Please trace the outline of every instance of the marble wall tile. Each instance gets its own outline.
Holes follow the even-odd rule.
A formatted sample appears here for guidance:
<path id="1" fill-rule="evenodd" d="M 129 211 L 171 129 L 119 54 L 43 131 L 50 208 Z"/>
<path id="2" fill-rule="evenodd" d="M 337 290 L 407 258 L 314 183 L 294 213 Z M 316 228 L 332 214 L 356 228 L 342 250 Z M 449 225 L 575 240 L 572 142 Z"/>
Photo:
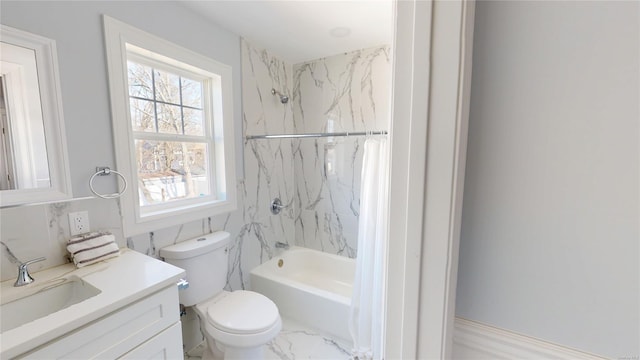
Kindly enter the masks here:
<path id="1" fill-rule="evenodd" d="M 350 257 L 356 257 L 363 136 L 351 138 L 327 138 L 245 141 L 245 212 L 242 233 L 242 254 L 236 254 L 236 262 L 244 265 L 232 268 L 240 272 L 248 265 L 250 269 L 273 256 L 273 245 L 277 240 Z M 389 46 L 383 46 L 330 57 L 291 66 L 243 40 L 243 116 L 245 135 L 339 131 L 388 130 L 389 124 L 390 72 Z M 268 212 L 270 202 L 277 196 L 289 207 L 275 217 Z M 271 87 L 291 97 L 290 103 L 283 104 L 270 93 Z M 245 236 L 253 236 L 260 246 L 253 241 L 245 245 Z"/>
<path id="2" fill-rule="evenodd" d="M 295 188 L 293 158 L 293 144 L 291 140 L 245 140 L 244 163 L 245 177 L 242 190 L 243 204 L 242 224 L 238 232 L 236 248 L 232 253 L 233 264 L 229 276 L 236 276 L 242 279 L 241 288 L 248 287 L 249 270 L 275 256 L 275 242 L 295 243 L 295 231 L 293 205 L 286 208 L 278 215 L 272 215 L 270 211 L 271 201 L 278 196 L 284 204 L 292 204 L 295 196 Z M 293 133 L 293 115 L 290 101 L 283 105 L 278 97 L 271 94 L 272 87 L 286 96 L 291 96 L 291 66 L 263 49 L 257 48 L 244 39 L 242 44 L 243 106 L 244 135 Z"/>
<path id="3" fill-rule="evenodd" d="M 45 206 L 25 206 L 1 210 L 1 223 L 0 232 L 2 257 L 0 262 L 1 277 L 2 281 L 17 277 L 17 266 L 22 262 L 41 257 L 47 257 L 46 261 L 36 263 L 30 266 L 30 271 L 36 271 L 61 264 L 65 262 L 60 249 L 56 248 L 56 242 L 50 238 Z"/>
<path id="4" fill-rule="evenodd" d="M 242 86 L 244 135 L 274 134 L 281 133 L 292 133 L 294 129 L 292 106 L 291 100 L 285 104 L 281 103 L 279 97 L 271 94 L 271 88 L 291 98 L 291 65 L 272 55 L 266 50 L 253 46 L 243 38 L 242 43 Z"/>
<path id="5" fill-rule="evenodd" d="M 356 256 L 362 159 L 362 145 L 364 138 L 357 137 L 347 138 L 320 138 L 313 140 L 301 139 L 295 154 L 297 208 L 296 217 L 296 240 L 298 245 L 336 254 L 347 256 L 352 258 Z"/>
<path id="6" fill-rule="evenodd" d="M 119 246 L 124 246 L 125 242 L 123 235 L 120 213 L 117 200 L 111 199 L 101 199 L 88 198 L 69 201 L 0 209 L 1 256 L 0 261 L 1 281 L 14 278 L 17 274 L 17 265 L 22 262 L 40 257 L 46 257 L 45 261 L 31 265 L 30 270 L 34 272 L 63 264 L 68 262 L 66 244 L 70 236 L 68 214 L 72 212 L 83 211 L 88 211 L 91 231 L 104 230 L 109 231 L 114 235 Z"/>
<path id="7" fill-rule="evenodd" d="M 389 46 L 381 46 L 293 65 L 293 116 L 296 129 L 300 132 L 331 132 L 389 130 L 390 70 Z M 353 258 L 357 256 L 357 241 L 360 200 L 360 183 L 365 136 L 308 139 L 299 139 L 294 147 L 294 166 L 296 189 L 296 244 Z"/>
<path id="8" fill-rule="evenodd" d="M 389 46 L 381 46 L 333 56 L 299 64 L 293 65 L 293 96 L 294 108 L 293 115 L 296 131 L 303 132 L 387 130 L 389 125 L 390 74 L 391 74 Z"/>

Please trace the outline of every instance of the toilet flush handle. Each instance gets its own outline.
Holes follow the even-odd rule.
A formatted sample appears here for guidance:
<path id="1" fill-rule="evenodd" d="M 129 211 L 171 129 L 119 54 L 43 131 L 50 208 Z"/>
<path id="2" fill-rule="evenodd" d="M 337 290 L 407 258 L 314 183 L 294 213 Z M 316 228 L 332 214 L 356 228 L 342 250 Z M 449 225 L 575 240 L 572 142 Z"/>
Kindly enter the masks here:
<path id="1" fill-rule="evenodd" d="M 179 279 L 177 283 L 178 288 L 179 290 L 183 290 L 189 288 L 189 282 L 185 279 Z"/>

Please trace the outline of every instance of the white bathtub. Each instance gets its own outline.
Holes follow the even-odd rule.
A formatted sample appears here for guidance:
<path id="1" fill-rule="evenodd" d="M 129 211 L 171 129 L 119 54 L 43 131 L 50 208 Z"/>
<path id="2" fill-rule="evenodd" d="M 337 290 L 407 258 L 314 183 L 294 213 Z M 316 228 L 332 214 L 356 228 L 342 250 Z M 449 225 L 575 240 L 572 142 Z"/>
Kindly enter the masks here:
<path id="1" fill-rule="evenodd" d="M 348 320 L 355 270 L 355 260 L 306 248 L 293 247 L 279 256 L 275 257 L 252 270 L 250 275 L 252 290 L 262 293 L 276 303 L 281 315 L 288 318 L 345 340 L 349 340 Z"/>

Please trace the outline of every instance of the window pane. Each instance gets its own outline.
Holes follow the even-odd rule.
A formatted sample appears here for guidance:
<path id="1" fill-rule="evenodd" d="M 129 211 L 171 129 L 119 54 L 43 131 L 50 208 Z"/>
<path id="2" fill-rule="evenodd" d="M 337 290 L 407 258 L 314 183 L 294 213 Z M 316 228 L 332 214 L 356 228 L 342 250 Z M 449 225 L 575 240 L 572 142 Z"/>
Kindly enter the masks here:
<path id="1" fill-rule="evenodd" d="M 183 134 L 182 124 L 181 109 L 179 106 L 157 103 L 158 128 L 158 132 L 162 133 L 179 134 Z"/>
<path id="2" fill-rule="evenodd" d="M 182 78 L 182 97 L 183 105 L 186 106 L 195 107 L 201 109 L 202 107 L 202 83 L 200 82 L 184 78 Z"/>
<path id="3" fill-rule="evenodd" d="M 194 198 L 210 194 L 208 183 L 209 176 L 207 166 L 207 147 L 205 143 L 193 143 L 135 140 L 139 185 L 139 198 L 142 205 L 160 204 L 172 200 Z"/>
<path id="4" fill-rule="evenodd" d="M 175 104 L 180 104 L 180 93 L 179 76 L 164 71 L 156 70 L 155 72 L 156 100 L 170 103 Z"/>
<path id="5" fill-rule="evenodd" d="M 152 76 L 151 78 L 152 68 L 129 61 L 128 62 L 128 73 L 129 95 L 149 99 L 153 99 Z"/>
<path id="6" fill-rule="evenodd" d="M 196 110 L 188 108 L 184 108 L 184 133 L 187 135 L 204 136 L 203 118 L 203 114 L 202 110 Z"/>
<path id="7" fill-rule="evenodd" d="M 130 106 L 132 126 L 133 131 L 155 132 L 155 120 L 154 107 L 153 102 L 149 101 L 130 98 Z"/>

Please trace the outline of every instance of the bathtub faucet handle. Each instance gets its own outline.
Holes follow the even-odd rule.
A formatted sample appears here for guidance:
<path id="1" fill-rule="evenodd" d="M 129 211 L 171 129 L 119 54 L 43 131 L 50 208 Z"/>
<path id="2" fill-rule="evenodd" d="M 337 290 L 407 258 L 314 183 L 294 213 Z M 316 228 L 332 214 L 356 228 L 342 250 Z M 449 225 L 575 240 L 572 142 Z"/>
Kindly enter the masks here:
<path id="1" fill-rule="evenodd" d="M 283 205 L 281 200 L 277 197 L 271 202 L 270 206 L 270 210 L 273 215 L 278 215 L 284 207 L 285 208 L 289 206 L 290 205 Z"/>

